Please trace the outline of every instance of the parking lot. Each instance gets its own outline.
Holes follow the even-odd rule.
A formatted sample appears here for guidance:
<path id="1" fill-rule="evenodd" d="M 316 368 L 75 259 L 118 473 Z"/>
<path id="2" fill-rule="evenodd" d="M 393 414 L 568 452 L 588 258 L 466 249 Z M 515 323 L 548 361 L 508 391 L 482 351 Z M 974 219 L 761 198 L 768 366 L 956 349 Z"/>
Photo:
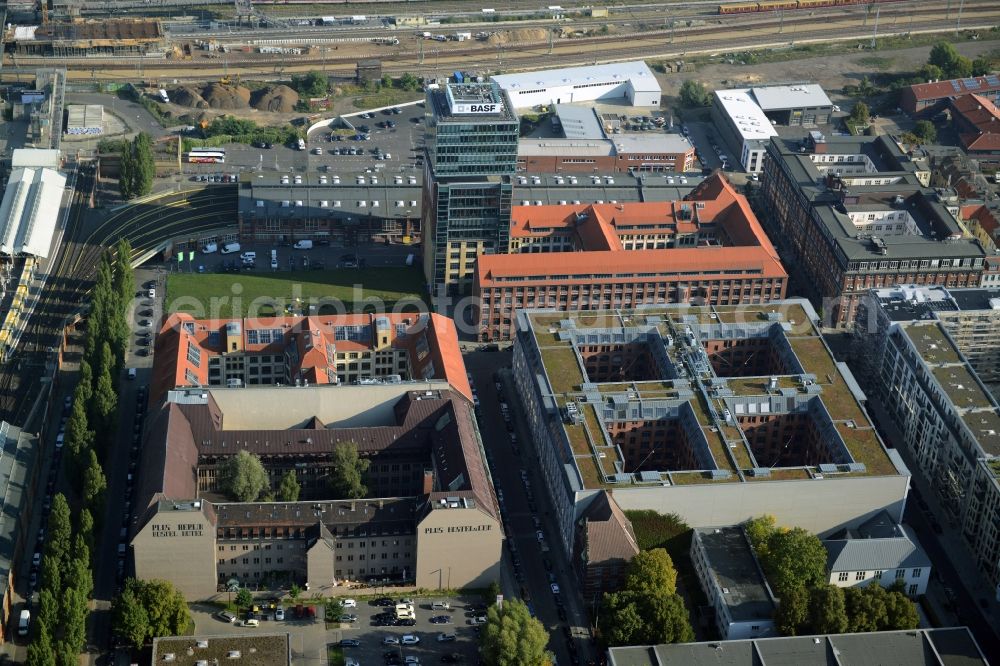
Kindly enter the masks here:
<path id="1" fill-rule="evenodd" d="M 368 118 L 352 114 L 345 117 L 355 130 L 344 127 L 339 129 L 319 128 L 309 134 L 305 151 L 289 145 L 274 144 L 267 148 L 242 144 L 227 144 L 221 147 L 225 149 L 225 164 L 183 164 L 184 172 L 190 180 L 197 181 L 201 175 L 218 175 L 221 181 L 224 175 L 237 175 L 244 171 L 311 172 L 361 172 L 377 168 L 387 173 L 419 173 L 422 168 L 416 152 L 423 144 L 423 130 L 424 106 L 420 104 L 397 107 L 400 113 L 380 112 L 370 114 Z M 357 132 L 358 126 L 367 126 L 368 132 Z M 367 134 L 368 140 L 358 140 L 359 134 Z M 352 148 L 355 154 L 341 154 Z M 382 126 L 392 122 L 394 127 Z M 331 136 L 341 137 L 332 141 Z M 379 160 L 378 155 L 388 156 Z"/>

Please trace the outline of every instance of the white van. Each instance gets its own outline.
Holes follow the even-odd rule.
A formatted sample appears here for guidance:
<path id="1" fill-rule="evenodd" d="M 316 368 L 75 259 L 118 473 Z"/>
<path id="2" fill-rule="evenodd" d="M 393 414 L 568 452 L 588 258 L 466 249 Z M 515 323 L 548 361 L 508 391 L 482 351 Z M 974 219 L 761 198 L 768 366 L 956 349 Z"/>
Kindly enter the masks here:
<path id="1" fill-rule="evenodd" d="M 221 254 L 228 254 L 238 252 L 240 249 L 240 244 L 235 242 L 231 242 L 223 245 L 221 250 Z"/>
<path id="2" fill-rule="evenodd" d="M 128 368 L 127 373 L 127 378 L 130 380 L 135 380 L 136 378 L 136 368 Z"/>
<path id="3" fill-rule="evenodd" d="M 244 263 L 250 263 L 256 261 L 256 252 L 250 251 L 241 253 L 240 257 Z"/>
<path id="4" fill-rule="evenodd" d="M 302 240 L 296 241 L 293 247 L 296 249 L 313 249 L 313 240 Z"/>
<path id="5" fill-rule="evenodd" d="M 208 243 L 203 246 L 202 251 L 204 254 L 208 254 L 215 253 L 218 249 L 217 243 L 211 242 L 213 243 Z"/>
<path id="6" fill-rule="evenodd" d="M 432 603 L 432 610 L 450 610 L 450 603 L 445 601 L 436 601 Z"/>
<path id="7" fill-rule="evenodd" d="M 26 609 L 20 611 L 18 627 L 18 635 L 25 636 L 28 634 L 30 622 L 30 611 Z"/>

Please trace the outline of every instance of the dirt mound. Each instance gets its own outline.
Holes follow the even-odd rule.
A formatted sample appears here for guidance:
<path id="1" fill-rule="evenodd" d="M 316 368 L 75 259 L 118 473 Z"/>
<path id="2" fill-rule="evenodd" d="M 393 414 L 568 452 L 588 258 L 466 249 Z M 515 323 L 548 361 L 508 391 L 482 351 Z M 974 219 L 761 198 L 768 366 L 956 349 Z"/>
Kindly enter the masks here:
<path id="1" fill-rule="evenodd" d="M 218 109 L 244 109 L 249 107 L 249 102 L 251 93 L 249 89 L 241 87 L 224 85 L 219 83 L 214 83 L 207 86 L 202 92 L 202 96 L 211 108 Z"/>
<path id="2" fill-rule="evenodd" d="M 197 89 L 186 86 L 180 86 L 169 93 L 170 98 L 173 103 L 183 106 L 194 108 L 208 108 L 209 104 L 205 100 Z"/>
<path id="3" fill-rule="evenodd" d="M 250 104 L 253 108 L 262 111 L 286 113 L 292 113 L 299 100 L 299 96 L 296 91 L 285 85 L 276 85 L 263 88 L 256 91 L 251 95 Z"/>
<path id="4" fill-rule="evenodd" d="M 537 28 L 533 29 L 527 28 L 519 29 L 500 31 L 490 36 L 487 41 L 492 44 L 526 43 L 539 42 L 546 40 L 548 36 L 547 30 Z"/>

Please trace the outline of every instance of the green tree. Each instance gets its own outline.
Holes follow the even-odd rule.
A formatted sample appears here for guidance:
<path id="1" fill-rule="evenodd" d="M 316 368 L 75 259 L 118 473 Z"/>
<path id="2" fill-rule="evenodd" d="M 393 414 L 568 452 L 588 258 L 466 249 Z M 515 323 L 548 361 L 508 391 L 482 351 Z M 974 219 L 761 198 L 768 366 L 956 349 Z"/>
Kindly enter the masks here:
<path id="1" fill-rule="evenodd" d="M 150 135 L 141 131 L 133 140 L 132 147 L 134 163 L 133 184 L 133 197 L 141 197 L 151 192 L 155 175 L 155 164 Z"/>
<path id="2" fill-rule="evenodd" d="M 370 464 L 368 460 L 359 457 L 356 444 L 352 442 L 342 442 L 335 445 L 329 480 L 329 487 L 335 499 L 355 499 L 364 497 L 369 491 L 363 481 Z"/>
<path id="3" fill-rule="evenodd" d="M 90 549 L 83 534 L 76 534 L 74 538 L 72 556 L 67 566 L 64 576 L 64 580 L 73 582 L 74 586 L 83 594 L 85 599 L 89 598 L 93 591 L 93 576 L 90 564 Z"/>
<path id="4" fill-rule="evenodd" d="M 130 200 L 135 196 L 133 188 L 135 169 L 131 143 L 125 142 L 122 146 L 119 156 L 120 160 L 119 179 L 119 191 L 123 200 Z"/>
<path id="5" fill-rule="evenodd" d="M 602 608 L 598 618 L 600 635 L 605 643 L 610 646 L 618 646 L 638 644 L 642 642 L 642 637 L 647 627 L 647 619 L 641 614 L 641 610 L 633 594 L 626 590 L 604 594 Z"/>
<path id="6" fill-rule="evenodd" d="M 532 617 L 525 604 L 518 600 L 504 601 L 501 609 L 495 605 L 490 607 L 487 613 L 487 622 L 482 628 L 480 641 L 482 658 L 487 666 L 522 666 L 526 664 L 544 664 L 551 661 L 551 655 L 546 651 L 549 635 L 540 621 Z"/>
<path id="7" fill-rule="evenodd" d="M 497 596 L 501 594 L 501 588 L 499 582 L 496 580 L 492 580 L 486 590 L 485 597 L 487 603 L 494 603 L 497 597 Z"/>
<path id="8" fill-rule="evenodd" d="M 779 604 L 775 614 L 775 623 L 780 633 L 786 636 L 792 636 L 799 635 L 805 629 L 809 619 L 809 613 L 810 593 L 803 585 L 798 585 L 784 591 L 780 598 Z"/>
<path id="9" fill-rule="evenodd" d="M 61 593 L 61 625 L 63 640 L 74 655 L 82 651 L 86 641 L 86 621 L 88 612 L 87 603 L 87 595 L 80 589 L 76 587 L 69 587 Z"/>
<path id="10" fill-rule="evenodd" d="M 957 51 L 953 45 L 946 41 L 939 41 L 931 48 L 928 61 L 929 64 L 939 67 L 944 74 L 950 76 L 950 72 L 956 60 L 960 57 Z"/>
<path id="11" fill-rule="evenodd" d="M 141 649 L 145 643 L 146 638 L 149 634 L 149 620 L 148 615 L 142 603 L 131 586 L 127 584 L 125 588 L 119 596 L 115 598 L 112 604 L 112 618 L 114 632 L 120 639 L 137 649 Z"/>
<path id="12" fill-rule="evenodd" d="M 790 530 L 780 530 L 775 532 L 768 541 L 768 555 L 761 562 L 770 583 L 780 597 L 786 590 L 799 585 L 810 587 L 824 584 L 826 577 L 827 552 L 819 538 L 800 528 L 794 528 Z"/>
<path id="13" fill-rule="evenodd" d="M 854 123 L 862 125 L 868 124 L 870 120 L 870 111 L 868 105 L 863 102 L 857 102 L 853 108 L 849 117 Z"/>
<path id="14" fill-rule="evenodd" d="M 92 368 L 85 358 L 80 362 L 79 378 L 73 393 L 74 401 L 78 395 L 82 397 L 82 401 L 85 403 L 89 401 L 92 393 L 93 379 L 93 373 Z"/>
<path id="15" fill-rule="evenodd" d="M 812 631 L 821 634 L 837 634 L 846 632 L 849 624 L 846 608 L 844 590 L 834 585 L 827 584 L 816 587 L 812 590 L 809 607 L 809 620 Z"/>
<path id="16" fill-rule="evenodd" d="M 292 75 L 291 87 L 296 90 L 299 94 L 313 98 L 325 96 L 329 90 L 329 81 L 323 73 L 313 70 L 302 76 Z"/>
<path id="17" fill-rule="evenodd" d="M 71 455 L 72 460 L 79 461 L 84 451 L 90 448 L 94 441 L 94 433 L 90 430 L 85 404 L 81 396 L 77 396 L 73 401 L 71 411 L 67 422 L 64 440 L 64 445 Z"/>
<path id="18" fill-rule="evenodd" d="M 77 518 L 77 533 L 84 541 L 87 546 L 89 556 L 93 558 L 95 542 L 94 539 L 95 525 L 93 515 L 89 509 L 85 507 L 79 511 Z"/>
<path id="19" fill-rule="evenodd" d="M 57 626 L 59 611 L 59 602 L 51 589 L 43 588 L 39 594 L 39 601 L 36 622 L 44 623 L 47 626 Z"/>
<path id="20" fill-rule="evenodd" d="M 393 81 L 392 77 L 388 74 L 384 74 L 381 79 L 381 86 L 384 88 L 389 89 L 393 88 Z"/>
<path id="21" fill-rule="evenodd" d="M 848 632 L 870 632 L 883 630 L 887 623 L 886 593 L 883 587 L 875 582 L 863 587 L 853 587 L 845 589 L 844 593 L 846 610 L 849 619 Z"/>
<path id="22" fill-rule="evenodd" d="M 659 548 L 651 550 L 642 551 L 635 555 L 629 565 L 624 584 L 625 588 L 632 591 L 650 594 L 668 595 L 676 592 L 677 573 L 674 567 L 672 559 L 665 549 Z"/>
<path id="23" fill-rule="evenodd" d="M 400 88 L 404 90 L 411 91 L 417 90 L 419 88 L 420 84 L 419 80 L 414 76 L 407 72 L 400 76 L 398 83 Z"/>
<path id="24" fill-rule="evenodd" d="M 237 592 L 235 599 L 235 603 L 238 611 L 242 609 L 246 609 L 253 605 L 253 601 L 254 601 L 252 593 L 247 587 L 240 587 Z"/>
<path id="25" fill-rule="evenodd" d="M 711 95 L 703 84 L 694 80 L 688 79 L 682 83 L 679 93 L 680 100 L 683 106 L 690 107 L 701 107 L 708 106 L 711 102 Z"/>
<path id="26" fill-rule="evenodd" d="M 680 595 L 674 593 L 663 595 L 648 595 L 645 601 L 646 615 L 648 619 L 647 629 L 650 632 L 647 637 L 649 644 L 690 642 L 694 640 L 694 634 L 686 607 Z"/>
<path id="27" fill-rule="evenodd" d="M 985 56 L 981 56 L 974 59 L 971 64 L 972 76 L 983 76 L 989 74 L 992 70 L 992 62 L 990 58 Z"/>
<path id="28" fill-rule="evenodd" d="M 917 77 L 924 81 L 933 81 L 942 79 L 944 76 L 944 72 L 941 67 L 930 63 L 926 63 L 917 70 Z"/>
<path id="29" fill-rule="evenodd" d="M 82 495 L 84 503 L 87 507 L 96 511 L 103 507 L 104 495 L 107 485 L 106 479 L 102 468 L 93 449 L 89 449 L 88 454 L 89 460 L 88 465 L 83 474 L 83 486 Z"/>
<path id="30" fill-rule="evenodd" d="M 342 602 L 339 598 L 330 598 L 326 600 L 324 607 L 324 617 L 329 621 L 338 618 L 342 615 L 344 610 Z"/>
<path id="31" fill-rule="evenodd" d="M 611 646 L 645 644 L 690 642 L 694 637 L 687 610 L 681 597 L 675 593 L 664 593 L 660 594 L 626 589 L 604 595 L 603 605 L 599 618 L 600 633 L 604 641 Z"/>
<path id="32" fill-rule="evenodd" d="M 102 444 L 109 441 L 113 438 L 116 422 L 117 396 L 112 375 L 115 365 L 112 359 L 110 346 L 107 341 L 102 346 L 102 364 L 98 372 L 98 377 L 91 403 L 93 423 L 96 431 Z M 102 446 L 102 454 L 106 447 Z"/>
<path id="33" fill-rule="evenodd" d="M 42 557 L 41 566 L 41 587 L 50 591 L 55 595 L 61 594 L 62 585 L 62 571 L 60 559 L 50 553 L 46 552 Z"/>
<path id="34" fill-rule="evenodd" d="M 269 487 L 268 477 L 259 457 L 244 450 L 229 458 L 224 462 L 221 471 L 222 486 L 228 496 L 235 501 L 248 502 L 256 500 L 264 490 Z"/>
<path id="35" fill-rule="evenodd" d="M 748 520 L 744 525 L 744 529 L 748 539 L 758 558 L 763 560 L 769 556 L 768 545 L 771 537 L 777 530 L 775 517 L 772 515 L 765 515 Z"/>
<path id="36" fill-rule="evenodd" d="M 56 662 L 55 658 L 55 654 L 52 647 L 52 636 L 48 626 L 45 622 L 36 621 L 35 626 L 35 634 L 28 647 L 26 658 L 26 666 L 55 666 Z"/>
<path id="37" fill-rule="evenodd" d="M 937 139 L 936 129 L 931 121 L 925 120 L 918 120 L 915 124 L 913 131 L 913 134 L 925 143 L 932 143 Z"/>
<path id="38" fill-rule="evenodd" d="M 887 592 L 885 597 L 886 611 L 886 622 L 884 626 L 884 630 L 906 630 L 915 629 L 919 624 L 919 615 L 916 608 L 916 604 L 904 594 L 905 584 L 901 581 L 897 581 Z"/>
<path id="39" fill-rule="evenodd" d="M 74 649 L 72 645 L 65 640 L 57 641 L 55 646 L 56 666 L 79 666 L 79 651 Z"/>
<path id="40" fill-rule="evenodd" d="M 950 78 L 967 78 L 972 76 L 973 66 L 973 62 L 970 58 L 960 55 L 954 62 L 948 74 Z"/>
<path id="41" fill-rule="evenodd" d="M 293 470 L 289 470 L 280 478 L 277 490 L 277 500 L 285 502 L 294 502 L 298 500 L 300 492 L 300 485 L 297 480 L 297 476 Z"/>
<path id="42" fill-rule="evenodd" d="M 72 534 L 69 507 L 65 497 L 62 493 L 58 493 L 53 497 L 50 515 L 48 521 L 48 532 L 45 553 L 53 558 L 61 569 L 69 556 L 71 545 L 71 538 Z"/>
<path id="43" fill-rule="evenodd" d="M 294 602 L 298 601 L 301 595 L 302 589 L 297 583 L 293 583 L 289 590 L 289 595 L 290 599 Z"/>

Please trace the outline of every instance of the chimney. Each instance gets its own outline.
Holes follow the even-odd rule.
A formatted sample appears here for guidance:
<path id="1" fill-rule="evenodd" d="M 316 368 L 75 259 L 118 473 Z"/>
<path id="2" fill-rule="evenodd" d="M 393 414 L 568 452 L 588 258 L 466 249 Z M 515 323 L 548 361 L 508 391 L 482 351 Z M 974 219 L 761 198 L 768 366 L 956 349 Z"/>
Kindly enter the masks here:
<path id="1" fill-rule="evenodd" d="M 422 494 L 430 494 L 434 489 L 434 474 L 432 468 L 424 468 L 423 479 Z"/>

